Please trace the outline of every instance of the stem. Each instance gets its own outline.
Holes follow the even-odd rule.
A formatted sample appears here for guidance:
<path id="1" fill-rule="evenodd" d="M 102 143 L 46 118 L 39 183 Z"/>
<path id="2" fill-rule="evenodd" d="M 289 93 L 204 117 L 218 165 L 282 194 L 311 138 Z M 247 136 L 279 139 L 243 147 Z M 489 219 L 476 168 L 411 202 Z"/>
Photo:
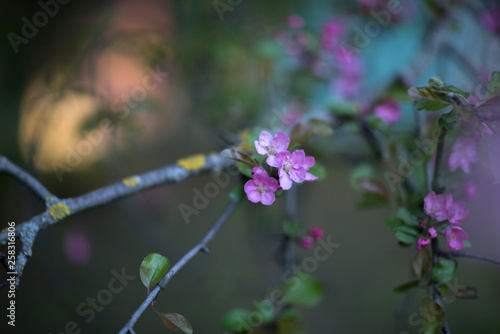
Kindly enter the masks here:
<path id="1" fill-rule="evenodd" d="M 120 330 L 119 334 L 134 333 L 133 328 L 135 324 L 145 310 L 165 287 L 174 275 L 196 255 L 201 251 L 208 252 L 207 245 L 208 243 L 214 236 L 236 207 L 237 202 L 231 201 L 224 211 L 201 241 L 186 254 L 164 275 L 156 286 L 151 291 L 146 298 L 132 315 L 126 325 Z"/>
<path id="2" fill-rule="evenodd" d="M 45 203 L 48 197 L 53 197 L 52 193 L 45 188 L 41 183 L 32 176 L 11 162 L 5 157 L 0 155 L 0 173 L 5 173 L 11 176 L 29 188 L 29 190 L 33 192 L 35 196 Z"/>
<path id="3" fill-rule="evenodd" d="M 459 251 L 449 252 L 445 252 L 439 249 L 436 251 L 439 256 L 442 256 L 447 258 L 460 257 L 465 257 L 484 261 L 500 265 L 500 260 L 492 257 L 486 256 L 481 255 L 473 253 Z"/>
<path id="4" fill-rule="evenodd" d="M 445 140 L 447 132 L 447 128 L 443 126 L 439 135 L 434 168 L 434 174 L 431 185 L 432 189 L 436 194 L 440 194 L 444 192 L 445 188 L 441 184 L 440 175 L 441 177 L 440 171 L 442 164 L 444 152 L 444 148 Z"/>
<path id="5" fill-rule="evenodd" d="M 298 199 L 297 187 L 292 187 L 286 194 L 286 210 L 285 214 L 287 219 L 291 220 L 294 222 L 298 221 L 297 205 Z M 285 272 L 291 271 L 293 267 L 294 261 L 294 240 L 288 236 L 289 235 L 284 234 L 283 257 L 283 265 Z"/>

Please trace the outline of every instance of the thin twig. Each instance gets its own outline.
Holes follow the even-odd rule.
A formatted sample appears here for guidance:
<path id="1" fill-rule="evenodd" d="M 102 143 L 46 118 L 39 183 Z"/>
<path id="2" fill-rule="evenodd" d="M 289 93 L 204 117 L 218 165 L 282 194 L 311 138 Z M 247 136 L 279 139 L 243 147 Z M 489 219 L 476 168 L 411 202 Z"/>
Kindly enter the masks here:
<path id="1" fill-rule="evenodd" d="M 445 188 L 442 186 L 440 178 L 441 174 L 440 171 L 442 164 L 444 153 L 444 146 L 447 133 L 447 128 L 443 126 L 439 135 L 435 161 L 433 178 L 431 184 L 432 189 L 436 194 L 440 194 L 444 192 Z"/>
<path id="2" fill-rule="evenodd" d="M 133 314 L 127 324 L 120 330 L 119 334 L 133 333 L 133 327 L 147 307 L 151 304 L 158 295 L 166 286 L 174 275 L 196 255 L 201 251 L 206 251 L 208 242 L 210 241 L 235 208 L 238 202 L 231 201 L 225 210 L 199 244 L 194 247 L 186 254 L 165 274 L 157 285 L 153 289 Z"/>
<path id="3" fill-rule="evenodd" d="M 446 252 L 438 249 L 437 252 L 438 255 L 444 257 L 448 258 L 459 257 L 464 257 L 476 259 L 496 264 L 500 265 L 500 260 L 498 259 L 473 253 L 458 251 L 450 252 Z"/>
<path id="4" fill-rule="evenodd" d="M 0 155 L 0 173 L 5 173 L 10 175 L 17 180 L 29 188 L 44 204 L 47 200 L 47 198 L 53 196 L 51 192 L 46 189 L 41 183 L 32 176 L 11 162 L 5 157 Z"/>
<path id="5" fill-rule="evenodd" d="M 109 186 L 101 188 L 75 198 L 59 199 L 51 193 L 30 175 L 10 162 L 7 158 L 0 155 L 0 171 L 6 172 L 26 185 L 41 199 L 46 203 L 46 210 L 42 213 L 21 224 L 16 225 L 16 237 L 21 243 L 21 249 L 16 260 L 16 286 L 18 286 L 25 266 L 28 259 L 32 254 L 32 248 L 38 232 L 74 214 L 101 206 L 135 194 L 150 188 L 164 184 L 177 183 L 194 176 L 216 170 L 226 169 L 233 165 L 232 161 L 217 154 L 201 155 L 195 161 L 195 167 L 191 167 L 190 163 L 172 165 L 138 175 L 132 176 Z M 8 231 L 0 233 L 0 247 L 8 243 Z"/>
<path id="6" fill-rule="evenodd" d="M 292 221 L 296 224 L 298 221 L 298 217 L 297 208 L 298 198 L 297 187 L 292 187 L 287 193 L 285 198 L 286 202 L 285 204 L 286 208 L 285 211 L 286 218 Z M 284 233 L 283 256 L 283 266 L 285 272 L 291 272 L 294 264 L 294 241 L 291 237 Z"/>

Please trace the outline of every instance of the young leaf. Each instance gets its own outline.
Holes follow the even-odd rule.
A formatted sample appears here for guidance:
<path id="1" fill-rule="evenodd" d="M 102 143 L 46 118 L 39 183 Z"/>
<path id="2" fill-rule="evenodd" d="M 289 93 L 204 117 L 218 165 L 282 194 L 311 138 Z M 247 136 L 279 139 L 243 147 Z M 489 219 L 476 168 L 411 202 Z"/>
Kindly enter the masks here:
<path id="1" fill-rule="evenodd" d="M 221 327 L 225 330 L 231 331 L 239 333 L 244 332 L 244 330 L 249 330 L 252 328 L 248 324 L 248 320 L 251 316 L 251 313 L 249 311 L 242 309 L 233 309 L 226 313 L 222 320 Z"/>
<path id="2" fill-rule="evenodd" d="M 318 181 L 326 178 L 326 168 L 322 165 L 316 162 L 308 171 L 310 173 L 317 177 L 318 177 Z"/>
<path id="3" fill-rule="evenodd" d="M 452 130 L 456 128 L 459 124 L 460 117 L 459 113 L 458 113 L 454 111 L 449 112 L 441 115 L 438 121 L 438 125 L 441 127 L 445 127 L 449 130 Z"/>
<path id="4" fill-rule="evenodd" d="M 398 208 L 397 217 L 398 218 L 407 225 L 412 226 L 418 226 L 418 221 L 416 217 L 407 209 L 403 207 Z"/>
<path id="5" fill-rule="evenodd" d="M 432 266 L 432 262 L 431 255 L 427 247 L 423 247 L 416 253 L 412 262 L 413 268 L 416 275 L 420 280 L 431 267 Z"/>
<path id="6" fill-rule="evenodd" d="M 240 184 L 229 193 L 229 197 L 232 201 L 237 202 L 241 202 L 246 196 L 245 192 L 244 191 L 244 182 L 241 182 Z"/>
<path id="7" fill-rule="evenodd" d="M 297 237 L 301 230 L 300 225 L 295 222 L 291 220 L 285 220 L 283 223 L 283 230 L 284 234 L 291 238 L 293 238 Z"/>
<path id="8" fill-rule="evenodd" d="M 220 155 L 224 157 L 229 158 L 238 162 L 249 165 L 250 167 L 254 167 L 258 166 L 258 163 L 247 154 L 235 148 L 228 148 L 219 153 L 221 154 Z"/>
<path id="9" fill-rule="evenodd" d="M 496 95 L 500 95 L 500 72 L 498 72 L 496 71 L 492 73 L 491 76 L 490 80 L 488 84 L 487 97 L 495 96 Z"/>
<path id="10" fill-rule="evenodd" d="M 309 119 L 295 125 L 292 129 L 290 133 L 290 146 L 304 143 L 308 141 L 310 137 L 317 136 L 323 137 L 327 137 L 333 134 L 333 129 L 326 121 L 318 119 Z"/>
<path id="11" fill-rule="evenodd" d="M 324 289 L 322 284 L 318 282 L 310 276 L 306 275 L 307 276 L 297 276 L 293 279 L 291 283 L 285 285 L 285 304 L 292 306 L 303 307 L 313 307 L 317 305 L 321 301 L 323 297 L 323 293 Z"/>
<path id="12" fill-rule="evenodd" d="M 445 259 L 441 259 L 432 269 L 432 281 L 439 283 L 448 281 L 452 279 L 455 275 L 457 267 L 457 263 L 455 260 Z"/>
<path id="13" fill-rule="evenodd" d="M 418 286 L 420 281 L 417 279 L 403 284 L 396 287 L 393 291 L 397 293 L 403 293 L 413 288 Z"/>
<path id="14" fill-rule="evenodd" d="M 404 245 L 410 245 L 417 241 L 419 235 L 419 231 L 416 228 L 405 225 L 402 225 L 395 228 L 395 235 L 398 240 Z"/>
<path id="15" fill-rule="evenodd" d="M 421 307 L 424 318 L 424 334 L 435 334 L 439 333 L 444 326 L 445 322 L 445 314 L 443 308 L 437 303 L 433 300 L 428 298 L 424 298 L 421 303 Z"/>
<path id="16" fill-rule="evenodd" d="M 460 286 L 459 288 L 458 286 L 458 291 L 456 292 L 456 296 L 457 298 L 466 299 L 476 299 L 478 298 L 477 293 L 477 289 L 469 286 Z"/>
<path id="17" fill-rule="evenodd" d="M 192 334 L 193 332 L 192 327 L 188 320 L 182 315 L 177 313 L 159 313 L 160 316 L 162 320 L 166 327 L 172 330 L 179 330 L 187 334 Z"/>
<path id="18" fill-rule="evenodd" d="M 154 287 L 169 268 L 169 262 L 168 258 L 156 253 L 152 253 L 145 257 L 140 266 L 140 277 L 143 284 L 148 288 Z"/>

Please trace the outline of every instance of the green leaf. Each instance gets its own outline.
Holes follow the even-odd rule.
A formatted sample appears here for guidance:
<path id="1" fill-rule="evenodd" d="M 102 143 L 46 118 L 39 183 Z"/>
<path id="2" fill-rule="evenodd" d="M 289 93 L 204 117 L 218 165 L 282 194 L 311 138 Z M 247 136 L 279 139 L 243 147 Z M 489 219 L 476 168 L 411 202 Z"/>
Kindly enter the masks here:
<path id="1" fill-rule="evenodd" d="M 423 278 L 426 272 L 431 268 L 432 264 L 432 260 L 431 255 L 428 248 L 427 247 L 423 247 L 418 251 L 417 252 L 414 257 L 412 263 L 414 271 L 416 275 L 419 279 Z"/>
<path id="2" fill-rule="evenodd" d="M 386 219 L 385 224 L 390 230 L 394 231 L 398 226 L 402 225 L 402 224 L 401 220 L 397 217 L 395 216 L 393 216 Z"/>
<path id="3" fill-rule="evenodd" d="M 389 202 L 386 196 L 383 196 L 379 194 L 375 193 L 372 193 L 366 192 L 362 194 L 361 200 L 357 203 L 356 207 L 359 209 L 366 209 L 379 207 L 384 206 L 386 206 Z"/>
<path id="4" fill-rule="evenodd" d="M 424 298 L 421 303 L 421 307 L 424 318 L 424 329 L 423 327 L 424 334 L 437 334 L 444 327 L 445 321 L 445 313 L 442 307 L 437 303 L 431 299 L 427 298 Z"/>
<path id="5" fill-rule="evenodd" d="M 500 72 L 496 71 L 491 74 L 491 76 L 490 80 L 488 84 L 487 98 L 488 98 L 495 95 L 500 95 Z"/>
<path id="6" fill-rule="evenodd" d="M 278 332 L 281 334 L 305 334 L 309 333 L 307 331 L 300 322 L 299 320 L 292 318 L 280 318 L 277 322 Z"/>
<path id="7" fill-rule="evenodd" d="M 441 259 L 432 269 L 432 281 L 439 283 L 451 280 L 455 275 L 457 267 L 457 263 L 455 260 L 445 259 Z"/>
<path id="8" fill-rule="evenodd" d="M 449 130 L 454 130 L 459 124 L 460 116 L 457 112 L 453 111 L 449 112 L 441 115 L 438 121 L 438 125 L 441 127 L 445 127 Z"/>
<path id="9" fill-rule="evenodd" d="M 251 313 L 249 311 L 242 309 L 233 309 L 226 313 L 222 321 L 221 326 L 224 330 L 233 331 L 240 333 L 250 329 L 248 324 L 248 320 L 251 316 Z"/>
<path id="10" fill-rule="evenodd" d="M 359 112 L 360 106 L 356 103 L 350 103 L 334 101 L 332 101 L 328 103 L 328 109 L 336 116 L 340 118 L 354 118 Z"/>
<path id="11" fill-rule="evenodd" d="M 307 171 L 310 173 L 317 177 L 318 177 L 318 181 L 326 178 L 326 169 L 323 165 L 316 163 Z"/>
<path id="12" fill-rule="evenodd" d="M 419 232 L 416 228 L 405 225 L 402 225 L 395 228 L 395 235 L 398 240 L 403 244 L 406 245 L 410 245 L 417 241 L 417 240 L 419 236 Z"/>
<path id="13" fill-rule="evenodd" d="M 219 153 L 221 156 L 240 162 L 249 166 L 253 168 L 254 167 L 259 166 L 258 162 L 252 158 L 247 154 L 241 151 L 236 148 L 228 148 Z"/>
<path id="14" fill-rule="evenodd" d="M 418 226 L 418 221 L 416 217 L 407 209 L 403 207 L 398 208 L 397 217 L 398 218 L 407 225 L 412 226 Z"/>
<path id="15" fill-rule="evenodd" d="M 158 283 L 169 267 L 169 262 L 168 258 L 156 253 L 152 253 L 145 257 L 140 266 L 140 277 L 142 282 L 148 289 L 154 286 Z"/>
<path id="16" fill-rule="evenodd" d="M 457 298 L 466 299 L 476 299 L 478 298 L 477 293 L 477 289 L 469 286 L 460 286 L 459 288 L 458 286 L 458 291 L 456 292 L 456 296 Z"/>
<path id="17" fill-rule="evenodd" d="M 417 110 L 436 111 L 438 111 L 450 106 L 450 104 L 448 103 L 432 101 L 422 100 L 414 100 L 414 104 Z"/>
<path id="18" fill-rule="evenodd" d="M 240 184 L 229 193 L 229 197 L 232 201 L 237 202 L 241 202 L 246 196 L 246 194 L 244 190 L 244 182 L 241 182 Z"/>
<path id="19" fill-rule="evenodd" d="M 236 165 L 238 169 L 240 172 L 241 173 L 246 176 L 250 179 L 254 178 L 253 177 L 252 170 L 254 168 L 246 164 L 239 162 L 237 162 Z"/>
<path id="20" fill-rule="evenodd" d="M 322 300 L 324 288 L 322 284 L 318 282 L 313 278 L 309 275 L 302 275 L 300 276 L 294 276 L 291 280 L 291 282 L 285 285 L 285 297 L 284 297 L 286 305 L 301 307 L 313 307 L 317 305 Z"/>
<path id="21" fill-rule="evenodd" d="M 288 219 L 283 222 L 283 230 L 284 234 L 291 238 L 294 238 L 298 236 L 301 230 L 301 228 L 299 224 L 293 221 Z"/>
<path id="22" fill-rule="evenodd" d="M 308 119 L 297 124 L 293 127 L 290 133 L 290 146 L 301 144 L 307 142 L 310 138 L 314 136 L 327 137 L 333 135 L 333 128 L 326 121 L 318 119 Z"/>
<path id="23" fill-rule="evenodd" d="M 166 327 L 172 330 L 179 330 L 187 334 L 192 334 L 193 332 L 192 327 L 188 320 L 182 315 L 177 313 L 158 313 Z"/>
<path id="24" fill-rule="evenodd" d="M 360 190 L 361 188 L 359 182 L 362 179 L 373 179 L 375 174 L 374 167 L 370 164 L 360 164 L 353 168 L 350 174 L 349 178 L 349 182 L 353 190 Z"/>
<path id="25" fill-rule="evenodd" d="M 393 291 L 397 293 L 403 293 L 419 285 L 419 280 L 417 279 L 403 284 L 396 287 Z"/>

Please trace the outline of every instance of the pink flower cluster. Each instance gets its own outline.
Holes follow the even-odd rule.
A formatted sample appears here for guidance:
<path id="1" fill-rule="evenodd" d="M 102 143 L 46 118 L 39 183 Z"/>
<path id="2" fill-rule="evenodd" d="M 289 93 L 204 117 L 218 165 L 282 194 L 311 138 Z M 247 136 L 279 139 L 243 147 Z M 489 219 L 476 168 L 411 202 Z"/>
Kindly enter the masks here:
<path id="1" fill-rule="evenodd" d="M 278 131 L 274 137 L 268 131 L 264 131 L 259 135 L 259 140 L 254 142 L 258 154 L 263 155 L 267 155 L 266 163 L 272 167 L 278 168 L 279 186 L 275 178 L 269 176 L 265 170 L 259 167 L 255 167 L 252 171 L 254 179 L 249 181 L 245 184 L 244 189 L 250 201 L 255 203 L 262 202 L 262 204 L 269 205 L 273 203 L 275 199 L 274 192 L 280 189 L 287 190 L 291 188 L 293 182 L 300 183 L 304 181 L 313 181 L 318 178 L 307 171 L 316 163 L 314 157 L 306 156 L 303 150 L 297 150 L 291 153 L 287 150 L 290 142 L 288 135 Z"/>
<path id="2" fill-rule="evenodd" d="M 318 227 L 311 227 L 309 231 L 309 236 L 302 237 L 300 240 L 300 246 L 306 249 L 310 249 L 312 246 L 314 241 L 321 240 L 319 239 L 323 238 L 324 232 Z"/>
<path id="3" fill-rule="evenodd" d="M 424 198 L 424 210 L 426 214 L 439 222 L 448 221 L 453 225 L 446 227 L 445 236 L 449 249 L 458 250 L 464 248 L 464 241 L 468 239 L 468 235 L 462 228 L 456 225 L 461 225 L 461 221 L 467 218 L 469 213 L 462 201 L 457 202 L 453 202 L 453 198 L 451 194 L 447 195 L 439 194 L 435 194 L 435 192 L 431 192 Z M 417 242 L 417 249 L 427 246 L 431 241 L 427 238 L 420 238 Z M 436 230 L 432 227 L 427 230 L 432 239 L 437 236 Z M 425 223 L 420 226 L 425 228 Z"/>
<path id="4" fill-rule="evenodd" d="M 393 100 L 386 100 L 379 104 L 375 107 L 374 112 L 375 116 L 387 123 L 395 123 L 399 121 L 401 114 L 401 109 L 400 105 L 397 101 Z"/>

